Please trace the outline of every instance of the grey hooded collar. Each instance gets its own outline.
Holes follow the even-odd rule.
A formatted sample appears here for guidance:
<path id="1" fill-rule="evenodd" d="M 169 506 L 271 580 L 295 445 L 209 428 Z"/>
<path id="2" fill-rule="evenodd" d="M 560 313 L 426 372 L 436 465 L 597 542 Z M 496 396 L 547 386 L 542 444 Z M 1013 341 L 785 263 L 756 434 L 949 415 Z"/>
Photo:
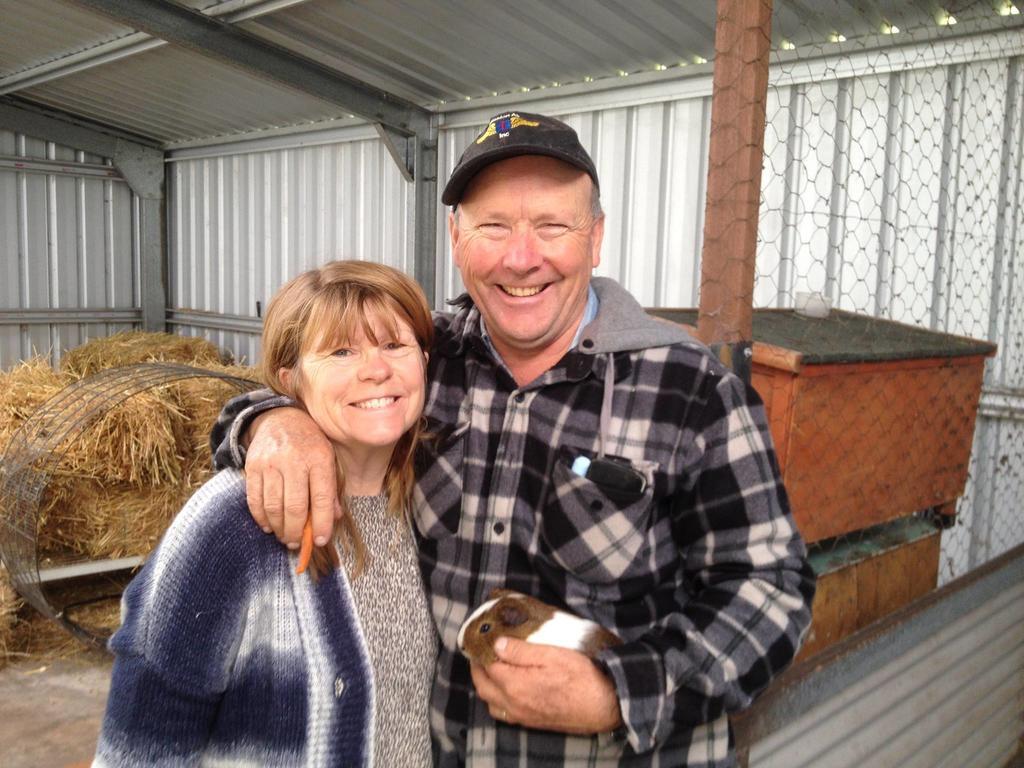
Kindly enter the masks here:
<path id="1" fill-rule="evenodd" d="M 593 277 L 591 281 L 601 303 L 597 316 L 583 331 L 578 350 L 587 354 L 600 354 L 644 349 L 682 343 L 692 343 L 696 341 L 683 327 L 648 315 L 632 295 L 611 278 Z"/>
<path id="2" fill-rule="evenodd" d="M 613 279 L 593 276 L 591 282 L 600 302 L 596 318 L 584 328 L 576 350 L 584 354 L 592 355 L 639 350 L 681 343 L 697 343 L 693 336 L 681 326 L 648 315 L 634 297 Z M 440 349 L 441 353 L 450 356 L 461 354 L 466 344 L 475 342 L 483 347 L 484 343 L 481 333 L 479 311 L 466 293 L 448 302 L 457 309 L 449 330 L 451 337 Z"/>

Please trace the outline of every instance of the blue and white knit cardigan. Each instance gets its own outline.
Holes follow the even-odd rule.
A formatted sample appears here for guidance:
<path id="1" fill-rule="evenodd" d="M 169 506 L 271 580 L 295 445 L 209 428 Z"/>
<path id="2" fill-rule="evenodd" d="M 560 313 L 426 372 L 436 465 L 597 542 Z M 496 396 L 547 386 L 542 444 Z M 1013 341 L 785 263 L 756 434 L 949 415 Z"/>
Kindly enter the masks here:
<path id="1" fill-rule="evenodd" d="M 123 595 L 122 626 L 109 641 L 115 655 L 112 684 L 94 766 L 170 766 L 208 764 L 240 766 L 356 766 L 372 763 L 373 718 L 373 679 L 367 650 L 344 573 L 340 570 L 314 584 L 308 574 L 294 575 L 295 557 L 253 523 L 245 500 L 243 476 L 236 470 L 225 470 L 204 485 L 177 516 L 157 549 Z"/>

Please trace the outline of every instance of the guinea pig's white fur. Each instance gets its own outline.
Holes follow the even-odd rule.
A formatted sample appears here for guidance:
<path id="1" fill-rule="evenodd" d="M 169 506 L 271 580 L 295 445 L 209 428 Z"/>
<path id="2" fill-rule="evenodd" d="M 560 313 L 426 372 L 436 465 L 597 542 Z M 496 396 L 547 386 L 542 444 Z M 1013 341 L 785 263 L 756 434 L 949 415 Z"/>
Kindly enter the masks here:
<path id="1" fill-rule="evenodd" d="M 595 622 L 552 608 L 551 615 L 544 624 L 523 639 L 528 642 L 556 646 L 572 650 L 582 651 L 585 635 L 599 626 Z M 516 595 L 506 595 L 501 598 L 491 599 L 480 605 L 466 620 L 460 629 L 458 637 L 458 645 L 460 649 L 464 648 L 464 638 L 467 628 L 475 619 L 489 610 L 501 599 L 520 599 L 526 596 Z"/>
<path id="2" fill-rule="evenodd" d="M 494 590 L 491 598 L 479 606 L 464 622 L 458 634 L 458 647 L 463 654 L 472 661 L 485 664 L 493 661 L 492 639 L 486 641 L 486 650 L 482 650 L 478 635 L 472 640 L 466 635 L 476 620 L 493 610 L 495 614 L 493 639 L 503 635 L 514 636 L 531 643 L 555 646 L 584 653 L 593 657 L 601 649 L 621 642 L 617 637 L 594 622 L 555 608 L 531 597 L 508 590 Z M 536 626 L 526 634 L 501 626 L 499 616 L 501 610 L 494 607 L 503 601 L 521 601 L 527 605 L 530 616 L 529 623 Z"/>

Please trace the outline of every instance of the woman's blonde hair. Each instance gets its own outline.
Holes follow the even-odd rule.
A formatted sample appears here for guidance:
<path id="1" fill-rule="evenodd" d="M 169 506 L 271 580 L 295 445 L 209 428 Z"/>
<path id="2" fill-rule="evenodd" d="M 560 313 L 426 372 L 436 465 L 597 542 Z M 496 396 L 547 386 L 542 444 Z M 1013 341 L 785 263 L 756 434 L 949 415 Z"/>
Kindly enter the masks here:
<path id="1" fill-rule="evenodd" d="M 370 317 L 379 320 L 394 339 L 398 337 L 397 319 L 404 321 L 412 331 L 422 352 L 427 353 L 433 340 L 434 329 L 429 307 L 422 289 L 414 280 L 396 269 L 372 262 L 350 260 L 332 262 L 301 274 L 284 285 L 270 302 L 263 324 L 261 377 L 271 389 L 302 403 L 301 376 L 292 375 L 287 385 L 280 375 L 281 368 L 288 368 L 298 373 L 300 359 L 305 352 L 333 349 L 348 345 L 359 328 L 373 343 L 377 343 Z M 413 462 L 415 449 L 422 433 L 424 422 L 422 418 L 396 443 L 382 485 L 388 497 L 388 511 L 398 519 L 406 516 L 414 482 Z M 337 525 L 342 546 L 352 557 L 353 578 L 361 572 L 366 556 L 366 547 L 344 499 L 344 469 L 338 464 L 338 491 L 343 513 Z M 338 566 L 338 554 L 330 541 L 326 546 L 314 548 L 310 566 L 314 579 Z"/>

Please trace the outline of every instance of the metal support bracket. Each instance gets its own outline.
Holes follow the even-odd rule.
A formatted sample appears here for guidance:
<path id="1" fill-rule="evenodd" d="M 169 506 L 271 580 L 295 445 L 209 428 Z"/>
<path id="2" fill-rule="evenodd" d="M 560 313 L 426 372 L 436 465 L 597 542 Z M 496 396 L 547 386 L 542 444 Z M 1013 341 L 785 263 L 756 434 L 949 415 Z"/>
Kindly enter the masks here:
<path id="1" fill-rule="evenodd" d="M 166 0 L 73 0 L 76 4 L 100 13 L 122 24 L 260 78 L 344 107 L 348 111 L 375 123 L 382 123 L 408 135 L 418 132 L 428 121 L 431 113 L 423 107 L 287 50 L 224 20 L 211 17 L 184 5 Z"/>
<path id="2" fill-rule="evenodd" d="M 164 155 L 162 151 L 118 139 L 112 159 L 115 166 L 138 196 L 145 199 L 164 199 Z"/>
<path id="3" fill-rule="evenodd" d="M 417 137 L 403 134 L 378 122 L 375 127 L 382 142 L 401 172 L 404 179 L 409 182 L 413 182 L 415 178 L 415 161 Z"/>
<path id="4" fill-rule="evenodd" d="M 715 356 L 745 383 L 751 383 L 752 341 L 742 341 L 732 343 L 712 343 L 710 347 Z"/>

